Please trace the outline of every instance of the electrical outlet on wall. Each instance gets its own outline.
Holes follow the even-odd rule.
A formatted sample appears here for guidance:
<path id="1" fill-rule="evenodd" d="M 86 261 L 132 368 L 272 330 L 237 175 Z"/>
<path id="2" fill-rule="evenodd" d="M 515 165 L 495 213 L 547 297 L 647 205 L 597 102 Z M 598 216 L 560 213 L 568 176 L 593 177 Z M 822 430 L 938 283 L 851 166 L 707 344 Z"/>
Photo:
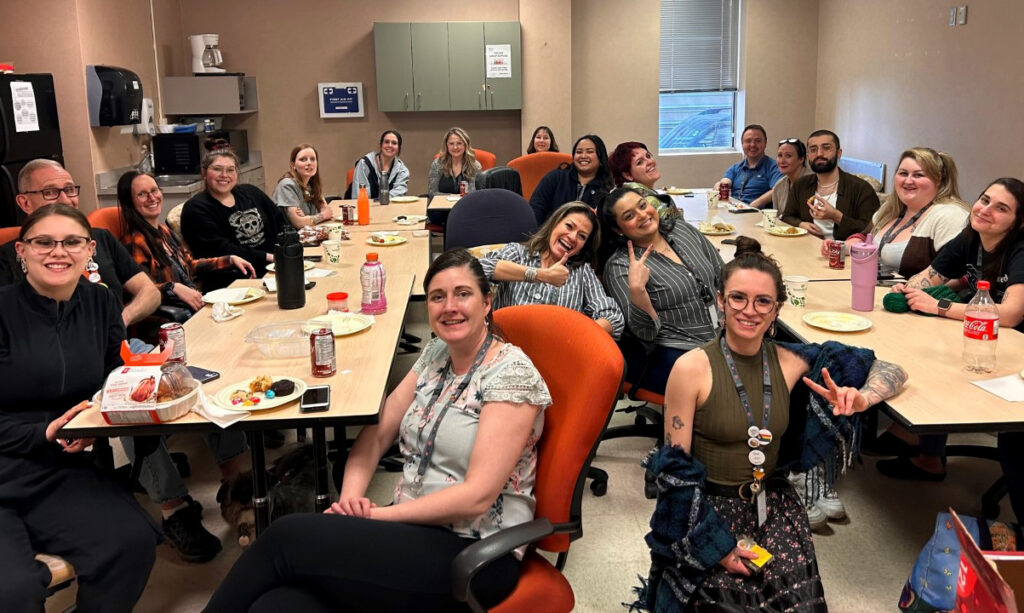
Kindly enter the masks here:
<path id="1" fill-rule="evenodd" d="M 965 25 L 967 21 L 967 5 L 964 5 L 957 8 L 957 25 Z"/>
<path id="2" fill-rule="evenodd" d="M 949 24 L 948 22 L 949 27 L 956 27 L 957 14 L 958 10 L 956 6 L 950 7 L 949 18 Z"/>

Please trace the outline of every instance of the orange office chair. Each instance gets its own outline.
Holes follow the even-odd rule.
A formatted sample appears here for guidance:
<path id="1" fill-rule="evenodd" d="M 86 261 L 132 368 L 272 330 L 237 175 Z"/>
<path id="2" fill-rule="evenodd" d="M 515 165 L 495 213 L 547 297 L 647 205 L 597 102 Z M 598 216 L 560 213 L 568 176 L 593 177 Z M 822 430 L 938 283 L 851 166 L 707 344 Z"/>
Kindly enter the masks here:
<path id="1" fill-rule="evenodd" d="M 525 544 L 532 544 L 523 560 L 519 582 L 512 594 L 492 610 L 496 612 L 571 611 L 574 605 L 573 590 L 561 573 L 567 558 L 570 542 L 582 536 L 581 503 L 588 467 L 596 451 L 599 438 L 607 425 L 624 375 L 624 360 L 614 340 L 591 319 L 574 310 L 552 305 L 526 305 L 503 308 L 493 313 L 494 321 L 508 341 L 520 347 L 530 358 L 547 383 L 553 402 L 546 410 L 544 429 L 538 445 L 537 477 L 534 492 L 537 503 L 534 520 L 502 531 L 468 546 L 453 561 L 453 595 L 479 613 L 484 610 L 471 591 L 472 576 L 491 561 Z M 553 566 L 534 549 L 558 553 L 557 564 Z"/>
<path id="2" fill-rule="evenodd" d="M 346 189 L 344 195 L 339 199 L 349 199 L 351 194 L 352 184 L 354 176 L 354 167 L 348 169 L 346 176 Z"/>
<path id="3" fill-rule="evenodd" d="M 0 246 L 18 238 L 21 228 L 20 226 L 15 226 L 9 227 L 0 228 Z"/>
<path id="4" fill-rule="evenodd" d="M 539 152 L 518 157 L 508 162 L 508 166 L 517 170 L 520 175 L 524 199 L 529 200 L 538 183 L 549 172 L 564 162 L 572 164 L 572 156 L 566 153 L 554 152 Z"/>
<path id="5" fill-rule="evenodd" d="M 477 160 L 480 164 L 482 170 L 487 170 L 496 166 L 496 155 L 488 151 L 475 148 L 473 150 Z"/>
<path id="6" fill-rule="evenodd" d="M 95 228 L 100 228 L 108 230 L 120 243 L 124 234 L 119 206 L 100 207 L 88 214 L 88 219 L 91 225 Z"/>

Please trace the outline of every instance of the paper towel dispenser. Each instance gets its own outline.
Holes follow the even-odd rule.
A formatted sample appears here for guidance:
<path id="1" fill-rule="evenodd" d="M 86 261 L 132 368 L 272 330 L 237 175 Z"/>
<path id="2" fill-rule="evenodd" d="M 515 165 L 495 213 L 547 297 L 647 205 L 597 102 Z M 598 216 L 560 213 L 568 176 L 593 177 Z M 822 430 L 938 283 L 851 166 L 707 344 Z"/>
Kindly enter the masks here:
<path id="1" fill-rule="evenodd" d="M 112 66 L 86 65 L 87 94 L 91 126 L 116 126 L 141 123 L 143 93 L 142 83 L 137 74 L 127 69 Z"/>

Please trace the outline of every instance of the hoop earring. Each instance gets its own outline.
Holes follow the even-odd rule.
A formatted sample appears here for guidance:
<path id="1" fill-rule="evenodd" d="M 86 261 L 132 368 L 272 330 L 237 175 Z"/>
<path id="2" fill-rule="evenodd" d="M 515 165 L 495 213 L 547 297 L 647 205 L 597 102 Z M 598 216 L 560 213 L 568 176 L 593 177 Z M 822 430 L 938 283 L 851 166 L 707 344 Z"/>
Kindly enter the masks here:
<path id="1" fill-rule="evenodd" d="M 17 259 L 23 274 L 27 274 L 27 265 L 25 261 L 20 255 Z"/>

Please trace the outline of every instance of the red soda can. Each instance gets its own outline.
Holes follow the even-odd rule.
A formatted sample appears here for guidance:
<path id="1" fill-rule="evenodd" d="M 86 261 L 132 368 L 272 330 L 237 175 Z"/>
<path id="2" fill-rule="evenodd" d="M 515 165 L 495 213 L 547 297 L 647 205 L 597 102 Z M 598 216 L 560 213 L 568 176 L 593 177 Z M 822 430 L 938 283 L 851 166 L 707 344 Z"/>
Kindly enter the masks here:
<path id="1" fill-rule="evenodd" d="M 325 328 L 320 328 L 312 331 L 310 338 L 310 348 L 312 375 L 316 377 L 326 377 L 333 376 L 337 370 L 334 336 L 332 330 Z"/>
<path id="2" fill-rule="evenodd" d="M 173 341 L 173 350 L 171 355 L 167 361 L 186 363 L 186 344 L 184 332 L 182 324 L 174 322 L 161 324 L 159 331 L 159 343 L 161 351 L 165 350 L 168 341 Z"/>
<path id="3" fill-rule="evenodd" d="M 723 202 L 727 202 L 730 198 L 731 188 L 731 184 L 720 184 L 719 189 L 719 200 Z"/>
<path id="4" fill-rule="evenodd" d="M 467 192 L 468 186 L 468 182 L 464 180 L 459 182 L 459 195 L 461 196 L 465 196 Z"/>
<path id="5" fill-rule="evenodd" d="M 829 266 L 830 269 L 839 270 L 843 270 L 845 267 L 845 260 L 844 245 L 843 241 L 833 240 L 828 240 L 827 243 Z"/>
<path id="6" fill-rule="evenodd" d="M 355 207 L 352 205 L 341 205 L 342 221 L 343 225 L 352 225 L 355 221 L 355 215 L 354 211 Z"/>

